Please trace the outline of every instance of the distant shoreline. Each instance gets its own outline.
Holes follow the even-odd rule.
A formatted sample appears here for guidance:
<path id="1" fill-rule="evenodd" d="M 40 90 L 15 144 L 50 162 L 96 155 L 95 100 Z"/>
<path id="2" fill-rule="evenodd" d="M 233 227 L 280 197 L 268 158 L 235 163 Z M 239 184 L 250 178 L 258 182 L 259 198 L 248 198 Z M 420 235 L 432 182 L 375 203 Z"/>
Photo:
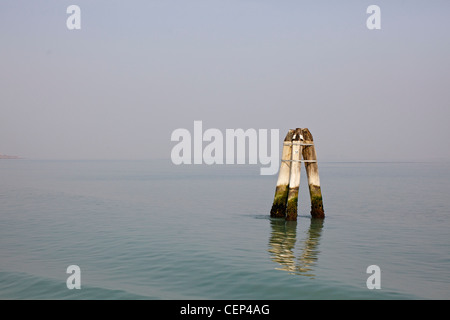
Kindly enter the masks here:
<path id="1" fill-rule="evenodd" d="M 20 157 L 18 156 L 13 156 L 0 154 L 0 159 L 20 159 Z"/>

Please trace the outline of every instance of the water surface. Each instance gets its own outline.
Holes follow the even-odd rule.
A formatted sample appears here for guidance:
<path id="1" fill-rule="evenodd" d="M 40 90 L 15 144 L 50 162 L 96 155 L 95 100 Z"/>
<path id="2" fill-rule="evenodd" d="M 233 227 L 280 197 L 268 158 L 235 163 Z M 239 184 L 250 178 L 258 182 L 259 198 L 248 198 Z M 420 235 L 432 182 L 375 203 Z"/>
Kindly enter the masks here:
<path id="1" fill-rule="evenodd" d="M 305 172 L 303 167 L 299 197 L 300 215 L 297 223 L 269 218 L 277 176 L 259 176 L 259 167 L 246 165 L 232 166 L 175 166 L 169 161 L 78 161 L 0 160 L 0 298 L 7 299 L 450 299 L 450 262 L 449 223 L 450 165 L 443 163 L 319 163 L 326 219 L 322 221 L 312 220 L 309 215 L 309 203 Z M 66 286 L 66 268 L 74 263 L 81 268 L 81 290 L 69 290 Z M 374 264 L 381 268 L 381 290 L 368 290 L 366 267 Z"/>

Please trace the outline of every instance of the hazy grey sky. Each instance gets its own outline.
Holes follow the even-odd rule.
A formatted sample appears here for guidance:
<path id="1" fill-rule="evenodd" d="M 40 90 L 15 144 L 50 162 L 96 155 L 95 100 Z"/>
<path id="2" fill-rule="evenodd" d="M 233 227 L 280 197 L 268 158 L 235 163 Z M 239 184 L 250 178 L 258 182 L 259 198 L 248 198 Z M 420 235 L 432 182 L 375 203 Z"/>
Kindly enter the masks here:
<path id="1" fill-rule="evenodd" d="M 204 128 L 280 129 L 281 140 L 288 128 L 309 127 L 316 141 L 319 158 L 323 160 L 412 160 L 450 160 L 450 125 L 450 1 L 360 1 L 191 0 L 175 1 L 52 0 L 33 1 L 1 0 L 0 5 L 0 152 L 30 158 L 87 159 L 133 159 L 168 158 L 175 143 L 170 141 L 171 132 L 178 128 L 193 129 L 193 120 L 202 120 Z M 367 8 L 371 3 L 381 7 L 381 30 L 370 30 L 366 28 Z M 68 30 L 66 9 L 71 3 L 81 7 L 81 30 Z"/>

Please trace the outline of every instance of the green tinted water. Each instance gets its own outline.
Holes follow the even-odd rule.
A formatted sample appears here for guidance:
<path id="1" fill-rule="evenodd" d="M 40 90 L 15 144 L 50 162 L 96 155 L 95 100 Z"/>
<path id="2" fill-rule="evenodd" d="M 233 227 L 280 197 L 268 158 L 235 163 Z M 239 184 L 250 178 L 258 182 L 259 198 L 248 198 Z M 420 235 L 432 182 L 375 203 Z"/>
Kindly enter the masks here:
<path id="1" fill-rule="evenodd" d="M 450 299 L 450 262 L 449 223 L 450 166 L 446 164 L 385 163 L 319 163 L 326 219 L 321 221 L 310 220 L 309 201 L 304 170 L 299 193 L 300 218 L 296 223 L 269 218 L 277 176 L 259 176 L 259 168 L 251 166 L 174 166 L 168 161 L 49 161 L 9 160 L 0 162 L 0 298 L 17 299 L 326 299 Z M 66 286 L 66 267 L 74 264 L 81 268 L 81 290 L 69 290 Z M 376 264 L 381 268 L 381 290 L 369 290 L 366 285 L 368 266 Z"/>

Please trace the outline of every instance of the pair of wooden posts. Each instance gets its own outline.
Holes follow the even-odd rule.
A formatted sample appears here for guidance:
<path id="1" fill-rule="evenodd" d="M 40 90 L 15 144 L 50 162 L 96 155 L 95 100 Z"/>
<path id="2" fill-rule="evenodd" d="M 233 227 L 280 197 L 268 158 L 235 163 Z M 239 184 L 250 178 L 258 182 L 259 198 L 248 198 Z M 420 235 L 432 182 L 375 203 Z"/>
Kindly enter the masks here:
<path id="1" fill-rule="evenodd" d="M 318 169 L 316 152 L 312 136 L 310 132 L 307 128 L 298 128 L 294 129 L 290 129 L 284 140 L 282 152 L 282 158 L 277 183 L 273 205 L 270 213 L 271 217 L 282 218 L 291 221 L 297 221 L 298 195 L 300 180 L 301 162 L 304 162 L 306 170 L 309 188 L 311 203 L 311 216 L 314 218 L 325 218 L 324 212 Z"/>

